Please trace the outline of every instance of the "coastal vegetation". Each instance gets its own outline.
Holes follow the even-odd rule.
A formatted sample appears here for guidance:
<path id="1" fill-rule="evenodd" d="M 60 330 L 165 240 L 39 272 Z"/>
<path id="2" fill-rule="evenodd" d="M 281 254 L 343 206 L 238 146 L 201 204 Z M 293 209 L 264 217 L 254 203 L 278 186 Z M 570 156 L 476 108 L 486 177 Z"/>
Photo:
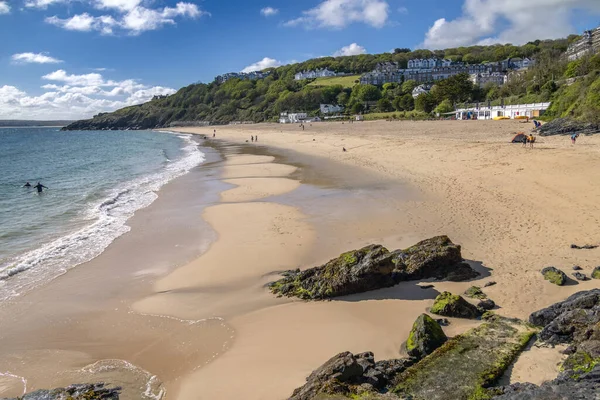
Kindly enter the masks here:
<path id="1" fill-rule="evenodd" d="M 570 42 L 578 37 L 573 35 L 566 39 L 529 42 L 523 46 L 503 45 L 462 47 L 437 51 L 398 49 L 391 53 L 337 57 L 326 57 L 270 69 L 270 75 L 263 79 L 253 80 L 230 79 L 223 83 L 199 83 L 186 86 L 171 96 L 158 96 L 145 104 L 123 108 L 112 113 L 101 113 L 90 120 L 75 122 L 67 129 L 143 129 L 168 126 L 180 123 L 202 123 L 221 124 L 235 122 L 276 122 L 282 112 L 307 112 L 309 116 L 319 115 L 319 104 L 336 104 L 344 106 L 347 114 L 364 113 L 371 119 L 380 118 L 402 119 L 407 118 L 423 119 L 434 115 L 452 112 L 455 106 L 468 103 L 513 104 L 552 101 L 552 105 L 546 114 L 547 118 L 570 117 L 589 121 L 600 119 L 600 55 L 584 57 L 569 63 L 564 54 Z M 379 62 L 398 62 L 401 68 L 406 66 L 409 59 L 437 57 L 468 63 L 493 62 L 512 57 L 529 57 L 536 60 L 535 65 L 525 71 L 512 73 L 507 84 L 500 86 L 488 84 L 481 88 L 472 84 L 467 74 L 461 74 L 436 82 L 429 93 L 423 94 L 414 99 L 412 93 L 418 82 L 409 80 L 402 83 L 387 83 L 381 86 L 357 84 L 358 75 L 373 70 Z M 295 81 L 294 75 L 300 71 L 324 68 L 351 75 Z"/>

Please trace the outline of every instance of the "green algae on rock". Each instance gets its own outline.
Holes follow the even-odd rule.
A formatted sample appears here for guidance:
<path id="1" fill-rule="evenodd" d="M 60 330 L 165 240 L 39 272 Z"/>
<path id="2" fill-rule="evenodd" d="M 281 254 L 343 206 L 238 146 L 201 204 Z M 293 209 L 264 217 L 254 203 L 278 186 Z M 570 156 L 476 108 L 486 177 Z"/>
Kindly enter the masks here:
<path id="1" fill-rule="evenodd" d="M 399 396 L 419 400 L 445 400 L 486 398 L 486 388 L 494 384 L 501 376 L 527 344 L 536 331 L 531 325 L 519 320 L 494 317 L 478 327 L 449 340 L 431 354 L 396 377 L 393 392 Z"/>
<path id="2" fill-rule="evenodd" d="M 107 388 L 104 383 L 99 383 L 97 384 L 84 384 L 72 385 L 68 387 L 49 390 L 39 390 L 26 394 L 23 396 L 16 399 L 4 399 L 7 400 L 118 400 L 122 388 Z"/>
<path id="3" fill-rule="evenodd" d="M 595 267 L 591 275 L 592 278 L 595 279 L 600 279 L 600 266 L 596 267 Z"/>
<path id="4" fill-rule="evenodd" d="M 453 244 L 447 236 L 438 236 L 421 242 L 405 250 L 390 251 L 381 245 L 371 245 L 358 250 L 347 252 L 321 266 L 302 271 L 298 270 L 283 272 L 283 278 L 269 285 L 271 292 L 278 295 L 309 300 L 316 300 L 357 293 L 393 286 L 402 281 L 433 278 L 458 281 L 471 279 L 480 275 L 462 260 L 460 245 Z"/>
<path id="5" fill-rule="evenodd" d="M 444 292 L 439 295 L 436 298 L 433 305 L 430 310 L 432 313 L 444 316 L 461 318 L 474 319 L 480 316 L 481 314 L 477 307 L 468 302 L 458 295 L 454 295 L 449 292 Z"/>
<path id="6" fill-rule="evenodd" d="M 406 350 L 409 355 L 418 359 L 420 359 L 430 354 L 436 349 L 445 343 L 448 339 L 438 322 L 434 321 L 428 314 L 421 314 L 414 323 L 406 343 Z"/>
<path id="7" fill-rule="evenodd" d="M 480 287 L 476 286 L 472 286 L 464 292 L 465 297 L 480 299 L 480 300 L 487 299 L 487 295 L 482 291 Z"/>
<path id="8" fill-rule="evenodd" d="M 556 268 L 551 266 L 552 267 L 547 267 L 542 270 L 542 274 L 546 280 L 550 281 L 550 282 L 559 286 L 563 286 L 566 282 L 567 278 L 566 274 L 562 271 Z"/>

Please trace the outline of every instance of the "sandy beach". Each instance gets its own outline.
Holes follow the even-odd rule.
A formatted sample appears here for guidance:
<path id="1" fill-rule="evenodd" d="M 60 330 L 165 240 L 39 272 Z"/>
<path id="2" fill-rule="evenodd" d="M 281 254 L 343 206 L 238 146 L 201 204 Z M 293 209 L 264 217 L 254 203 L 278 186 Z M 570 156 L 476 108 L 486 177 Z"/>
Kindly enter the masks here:
<path id="1" fill-rule="evenodd" d="M 33 375 L 18 363 L 41 352 L 60 351 L 64 369 L 71 370 L 106 359 L 125 360 L 158 377 L 169 399 L 237 399 L 243 389 L 243 399 L 285 399 L 304 381 L 308 374 L 336 353 L 373 351 L 377 360 L 399 357 L 415 318 L 426 310 L 442 290 L 460 293 L 472 285 L 495 281 L 497 285 L 484 289 L 499 307 L 498 314 L 520 318 L 582 290 L 600 287 L 600 281 L 575 282 L 559 288 L 543 280 L 539 270 L 552 264 L 571 275 L 573 265 L 580 265 L 588 277 L 597 262 L 600 250 L 573 250 L 570 244 L 600 244 L 599 197 L 600 137 L 582 137 L 574 147 L 567 137 L 539 138 L 533 150 L 509 142 L 515 133 L 530 127 L 515 121 L 467 121 L 324 123 L 308 125 L 304 131 L 297 126 L 268 124 L 217 127 L 216 137 L 203 143 L 218 150 L 221 160 L 185 177 L 180 190 L 166 188 L 155 204 L 134 216 L 131 232 L 118 239 L 94 262 L 95 269 L 84 265 L 0 311 L 1 321 L 13 321 L 15 309 L 28 318 L 2 335 L 9 348 L 2 354 L 16 376 Z M 482 275 L 476 282 L 427 282 L 435 287 L 422 290 L 422 282 L 407 282 L 390 288 L 319 303 L 276 298 L 265 287 L 284 270 L 316 266 L 346 251 L 377 242 L 391 249 L 407 247 L 423 239 L 444 233 L 463 248 L 463 255 Z M 555 377 L 561 356 L 557 349 L 532 348 L 522 355 L 503 380 L 539 382 Z M 479 322 L 453 319 L 444 329 L 449 337 L 465 331 Z M 64 373 L 61 378 L 31 379 L 36 385 L 59 385 L 74 377 Z M 164 206 L 170 196 L 187 198 L 185 205 L 171 203 L 172 214 L 166 215 Z M 212 136 L 213 127 L 176 129 L 181 132 Z M 83 297 L 84 301 L 57 312 L 52 307 Z M 194 179 L 204 182 L 192 195 L 183 191 Z M 0 380 L 5 394 L 13 394 L 18 384 Z M 23 332 L 34 328 L 42 340 L 21 336 Z M 144 250 L 139 260 L 128 254 L 132 248 Z M 79 285 L 75 296 L 66 289 L 75 284 Z M 100 283 L 113 290 L 91 289 Z M 259 143 L 249 142 L 251 135 L 259 137 Z M 202 236 L 204 245 L 194 245 Z M 40 303 L 47 307 L 32 311 Z"/>

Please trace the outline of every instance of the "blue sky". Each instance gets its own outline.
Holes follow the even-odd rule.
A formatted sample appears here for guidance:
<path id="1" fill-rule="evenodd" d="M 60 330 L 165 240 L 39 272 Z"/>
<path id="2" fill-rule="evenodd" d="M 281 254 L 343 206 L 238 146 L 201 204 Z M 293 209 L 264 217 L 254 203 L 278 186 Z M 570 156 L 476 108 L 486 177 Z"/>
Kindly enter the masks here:
<path id="1" fill-rule="evenodd" d="M 197 81 L 209 82 L 219 73 L 271 66 L 321 56 L 338 54 L 381 53 L 397 47 L 418 47 L 441 48 L 480 43 L 509 42 L 517 44 L 536 39 L 562 37 L 600 24 L 600 0 L 241 0 L 0 0 L 0 119 L 15 118 L 37 119 L 89 117 L 96 113 L 146 101 L 155 94 L 168 94 L 181 87 Z"/>

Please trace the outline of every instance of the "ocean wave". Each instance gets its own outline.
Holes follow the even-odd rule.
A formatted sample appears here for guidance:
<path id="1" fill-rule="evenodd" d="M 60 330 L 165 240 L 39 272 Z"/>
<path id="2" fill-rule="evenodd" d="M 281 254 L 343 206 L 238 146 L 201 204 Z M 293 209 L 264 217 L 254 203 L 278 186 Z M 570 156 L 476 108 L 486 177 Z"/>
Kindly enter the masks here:
<path id="1" fill-rule="evenodd" d="M 147 207 L 158 197 L 156 193 L 163 185 L 187 172 L 204 161 L 204 154 L 200 151 L 196 142 L 188 135 L 177 134 L 185 143 L 182 157 L 166 164 L 160 172 L 150 174 L 122 184 L 117 187 L 106 197 L 90 205 L 85 212 L 87 220 L 94 221 L 80 230 L 58 238 L 12 260 L 0 270 L 0 300 L 6 300 L 47 282 L 65 273 L 70 269 L 97 257 L 117 238 L 131 229 L 125 223 L 137 210 Z"/>

